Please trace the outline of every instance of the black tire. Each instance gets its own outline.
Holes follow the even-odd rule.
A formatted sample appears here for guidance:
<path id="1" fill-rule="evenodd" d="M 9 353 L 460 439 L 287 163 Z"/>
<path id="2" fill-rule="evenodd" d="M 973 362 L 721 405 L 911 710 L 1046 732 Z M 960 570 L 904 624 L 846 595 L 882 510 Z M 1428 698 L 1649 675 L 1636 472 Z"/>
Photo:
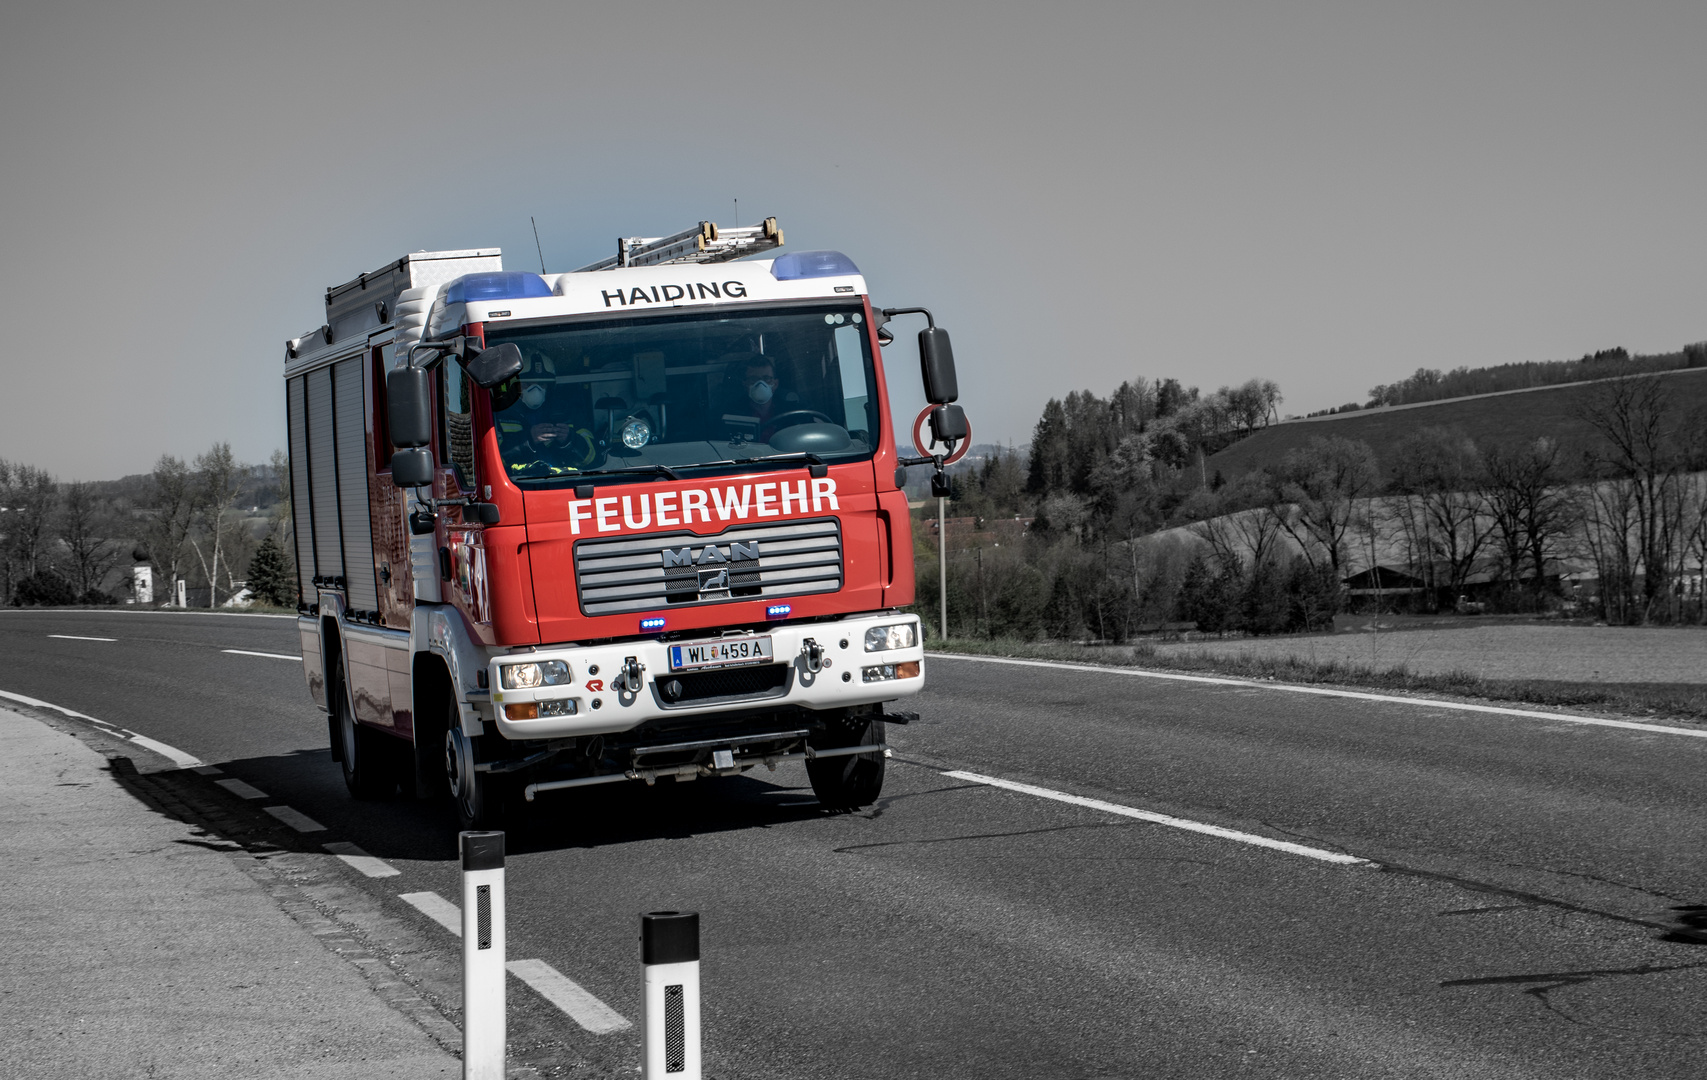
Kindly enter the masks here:
<path id="1" fill-rule="evenodd" d="M 504 820 L 509 785 L 502 774 L 483 773 L 476 770 L 474 748 L 462 731 L 454 700 L 452 701 L 444 740 L 446 768 L 449 790 L 456 808 L 461 828 L 465 830 L 486 830 L 498 827 Z"/>
<path id="2" fill-rule="evenodd" d="M 840 756 L 805 762 L 811 786 L 821 805 L 830 810 L 850 810 L 870 805 L 880 797 L 885 775 L 885 759 L 882 751 L 864 754 Z M 852 746 L 881 744 L 885 743 L 885 724 L 876 714 L 859 714 L 829 724 L 825 733 L 812 739 L 811 745 L 818 750 Z"/>
<path id="3" fill-rule="evenodd" d="M 396 791 L 397 779 L 394 761 L 396 755 L 384 736 L 356 722 L 351 712 L 341 673 L 329 685 L 329 695 L 336 721 L 343 777 L 350 794 L 359 800 L 381 800 L 390 798 Z"/>

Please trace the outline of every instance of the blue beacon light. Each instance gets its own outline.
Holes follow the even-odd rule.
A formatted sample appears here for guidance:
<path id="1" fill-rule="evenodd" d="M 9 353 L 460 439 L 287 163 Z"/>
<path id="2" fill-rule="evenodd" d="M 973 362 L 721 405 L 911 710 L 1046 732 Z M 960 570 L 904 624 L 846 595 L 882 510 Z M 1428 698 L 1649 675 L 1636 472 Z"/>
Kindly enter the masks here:
<path id="1" fill-rule="evenodd" d="M 554 294 L 539 275 L 527 272 L 511 271 L 468 273 L 450 283 L 446 290 L 444 299 L 447 304 L 480 301 L 548 297 Z"/>
<path id="2" fill-rule="evenodd" d="M 640 620 L 639 627 L 642 632 L 661 630 L 665 627 L 666 621 L 664 617 L 650 617 Z"/>
<path id="3" fill-rule="evenodd" d="M 829 250 L 791 252 L 779 257 L 772 263 L 772 274 L 775 279 L 781 281 L 820 277 L 858 275 L 860 271 L 850 258 L 840 252 Z"/>
<path id="4" fill-rule="evenodd" d="M 767 606 L 766 613 L 767 618 L 774 619 L 786 618 L 791 612 L 791 605 L 785 604 L 775 604 Z"/>

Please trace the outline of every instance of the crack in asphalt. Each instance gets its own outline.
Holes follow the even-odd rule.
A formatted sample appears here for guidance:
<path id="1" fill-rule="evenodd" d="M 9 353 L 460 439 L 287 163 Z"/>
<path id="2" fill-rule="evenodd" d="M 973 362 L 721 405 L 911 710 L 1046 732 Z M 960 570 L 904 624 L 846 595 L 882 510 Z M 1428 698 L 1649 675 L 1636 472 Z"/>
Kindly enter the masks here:
<path id="1" fill-rule="evenodd" d="M 919 846 L 977 840 L 997 839 L 1087 830 L 1102 830 L 1113 829 L 1124 830 L 1144 827 L 1150 823 L 1133 821 L 1129 822 L 1111 822 L 1078 824 L 983 834 L 972 834 L 850 845 L 831 849 L 834 854 L 849 854 L 871 849 L 905 846 Z M 1211 865 L 1207 861 L 1198 859 L 1170 858 L 1151 859 L 1139 858 L 1118 861 L 1146 861 Z"/>

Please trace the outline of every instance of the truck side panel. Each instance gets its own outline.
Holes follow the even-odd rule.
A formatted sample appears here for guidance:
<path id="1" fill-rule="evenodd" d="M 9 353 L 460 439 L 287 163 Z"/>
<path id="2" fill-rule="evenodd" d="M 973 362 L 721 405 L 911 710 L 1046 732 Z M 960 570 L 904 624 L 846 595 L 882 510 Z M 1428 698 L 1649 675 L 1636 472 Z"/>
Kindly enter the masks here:
<path id="1" fill-rule="evenodd" d="M 332 369 L 334 408 L 332 416 L 337 466 L 338 515 L 342 526 L 346 608 L 362 620 L 377 612 L 378 599 L 371 524 L 368 419 L 364 389 L 364 371 L 368 350 L 362 354 L 336 363 Z"/>
<path id="2" fill-rule="evenodd" d="M 314 545 L 310 492 L 309 455 L 307 445 L 306 387 L 305 378 L 299 376 L 287 380 L 287 404 L 296 569 L 301 603 L 307 603 L 314 594 L 313 578 L 315 571 Z"/>
<path id="3" fill-rule="evenodd" d="M 305 375 L 307 407 L 307 440 L 313 533 L 314 575 L 319 578 L 342 577 L 344 572 L 337 492 L 337 468 L 331 367 L 322 367 Z"/>

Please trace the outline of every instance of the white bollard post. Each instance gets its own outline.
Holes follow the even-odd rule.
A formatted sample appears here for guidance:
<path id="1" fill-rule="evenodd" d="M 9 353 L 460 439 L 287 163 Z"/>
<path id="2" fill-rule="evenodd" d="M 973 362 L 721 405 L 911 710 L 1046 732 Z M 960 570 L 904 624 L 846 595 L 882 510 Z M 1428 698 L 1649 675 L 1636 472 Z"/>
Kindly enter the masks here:
<path id="1" fill-rule="evenodd" d="M 700 1025 L 699 913 L 665 911 L 642 914 L 642 954 L 644 977 L 644 997 L 643 1080 L 702 1080 Z"/>
<path id="2" fill-rule="evenodd" d="M 462 911 L 464 1019 L 463 1080 L 504 1080 L 506 1052 L 506 998 L 504 860 L 504 832 L 460 832 L 459 837 L 463 869 Z"/>

